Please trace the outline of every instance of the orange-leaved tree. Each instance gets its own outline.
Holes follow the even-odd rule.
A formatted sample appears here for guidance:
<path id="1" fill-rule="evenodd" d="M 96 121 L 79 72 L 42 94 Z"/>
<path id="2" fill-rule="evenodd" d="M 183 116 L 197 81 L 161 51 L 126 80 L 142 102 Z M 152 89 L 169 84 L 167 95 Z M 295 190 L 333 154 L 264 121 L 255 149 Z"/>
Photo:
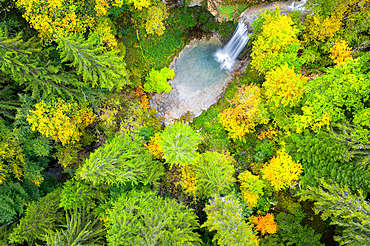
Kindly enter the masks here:
<path id="1" fill-rule="evenodd" d="M 346 41 L 341 40 L 336 42 L 331 50 L 331 54 L 330 57 L 333 61 L 335 63 L 340 64 L 345 62 L 347 58 L 352 58 L 351 51 L 351 49 L 348 45 Z"/>
<path id="2" fill-rule="evenodd" d="M 243 85 L 239 88 L 237 93 L 234 98 L 230 101 L 231 107 L 226 109 L 218 115 L 221 125 L 229 132 L 229 136 L 233 139 L 237 139 L 241 140 L 247 134 L 255 131 L 255 127 L 259 124 L 267 123 L 269 119 L 265 108 L 261 98 L 261 89 L 256 85 L 252 84 L 250 85 Z"/>
<path id="3" fill-rule="evenodd" d="M 265 235 L 266 233 L 271 234 L 273 234 L 277 232 L 278 227 L 273 214 L 269 213 L 268 213 L 264 216 L 252 217 L 253 221 L 256 226 L 256 229 L 261 232 L 261 235 Z"/>
<path id="4" fill-rule="evenodd" d="M 261 171 L 262 175 L 262 178 L 266 179 L 277 192 L 291 186 L 294 182 L 298 180 L 299 176 L 302 172 L 303 166 L 298 162 L 294 162 L 291 156 L 287 153 L 285 149 L 283 149 L 278 152 L 276 156 L 271 159 L 263 168 Z"/>

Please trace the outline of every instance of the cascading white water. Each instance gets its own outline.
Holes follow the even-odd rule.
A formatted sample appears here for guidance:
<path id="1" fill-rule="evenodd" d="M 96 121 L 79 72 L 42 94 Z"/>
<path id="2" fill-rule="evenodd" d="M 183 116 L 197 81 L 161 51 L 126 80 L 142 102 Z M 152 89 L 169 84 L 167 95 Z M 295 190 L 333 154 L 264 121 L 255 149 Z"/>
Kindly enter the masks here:
<path id="1" fill-rule="evenodd" d="M 238 56 L 248 42 L 250 37 L 250 34 L 248 30 L 248 26 L 242 22 L 239 22 L 237 27 L 231 39 L 230 40 L 223 49 L 219 49 L 214 55 L 216 59 L 220 64 L 221 69 L 226 69 L 230 71 L 232 71 L 236 60 Z"/>

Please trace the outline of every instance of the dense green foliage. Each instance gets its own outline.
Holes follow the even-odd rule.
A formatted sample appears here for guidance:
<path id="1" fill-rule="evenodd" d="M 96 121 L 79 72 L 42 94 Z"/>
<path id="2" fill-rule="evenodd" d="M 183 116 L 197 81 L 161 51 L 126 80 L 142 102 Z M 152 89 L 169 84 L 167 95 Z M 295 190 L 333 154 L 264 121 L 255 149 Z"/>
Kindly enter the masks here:
<path id="1" fill-rule="evenodd" d="M 194 161 L 198 156 L 197 150 L 197 146 L 201 140 L 200 135 L 193 130 L 190 126 L 185 123 L 177 122 L 172 125 L 166 128 L 161 134 L 159 144 L 163 152 L 164 158 L 171 166 L 176 165 L 185 165 Z"/>
<path id="2" fill-rule="evenodd" d="M 11 243 L 22 243 L 25 241 L 31 243 L 37 239 L 39 240 L 43 240 L 47 230 L 52 230 L 56 228 L 58 224 L 63 221 L 62 216 L 63 215 L 59 208 L 60 198 L 60 191 L 62 190 L 58 189 L 41 198 L 40 201 L 31 203 L 27 208 L 25 215 L 20 221 L 20 223 L 15 227 L 13 232 L 9 235 L 9 239 Z"/>
<path id="3" fill-rule="evenodd" d="M 252 24 L 253 33 L 246 48 L 240 53 L 235 71 L 230 73 L 230 80 L 217 102 L 196 118 L 190 110 L 174 122 L 166 122 L 162 110 L 178 105 L 157 105 L 158 99 L 170 97 L 178 88 L 169 81 L 176 75 L 169 65 L 192 39 L 218 37 L 224 46 L 231 38 L 241 12 L 252 6 L 255 12 L 267 5 L 253 6 L 271 0 L 228 0 L 203 2 L 202 6 L 188 7 L 189 1 L 131 0 L 74 0 L 0 0 L 0 245 L 26 246 L 41 245 L 69 246 L 74 245 L 310 245 L 370 245 L 368 194 L 370 190 L 370 5 L 369 0 L 307 0 L 306 11 L 283 12 L 270 6 Z"/>
<path id="4" fill-rule="evenodd" d="M 106 51 L 103 45 L 100 41 L 98 37 L 94 37 L 94 35 L 90 35 L 89 39 L 87 40 L 80 36 L 58 37 L 57 41 L 60 54 L 61 62 L 71 62 L 67 65 L 76 68 L 76 73 L 82 76 L 84 81 L 90 83 L 94 88 L 98 85 L 102 88 L 110 89 L 115 88 L 121 89 L 124 85 L 128 84 L 127 77 L 127 73 L 124 61 L 119 55 L 117 51 Z"/>
<path id="5" fill-rule="evenodd" d="M 339 243 L 341 245 L 367 245 L 370 241 L 369 235 L 370 229 L 370 216 L 369 218 L 370 204 L 365 199 L 363 193 L 360 189 L 356 195 L 352 193 L 346 185 L 342 187 L 337 183 L 330 182 L 328 183 L 322 180 L 320 187 L 308 187 L 307 190 L 302 190 L 300 193 L 302 201 L 309 199 L 315 201 L 314 209 L 316 213 L 320 213 L 321 217 L 325 220 L 329 218 L 331 219 L 330 223 L 336 225 L 343 227 L 343 231 L 342 236 L 336 236 L 335 238 Z"/>
<path id="6" fill-rule="evenodd" d="M 109 185 L 124 183 L 129 182 L 136 184 L 140 182 L 146 185 L 158 181 L 159 177 L 163 174 L 163 165 L 157 161 L 152 159 L 146 149 L 144 148 L 141 137 L 134 133 L 131 133 L 127 131 L 119 134 L 110 141 L 90 155 L 90 156 L 81 167 L 77 170 L 76 174 L 78 178 L 96 185 L 108 184 Z"/>
<path id="7" fill-rule="evenodd" d="M 109 245 L 121 245 L 123 241 L 129 245 L 199 245 L 200 242 L 198 233 L 192 231 L 198 227 L 198 223 L 194 214 L 187 208 L 173 200 L 159 197 L 154 192 L 136 191 L 131 191 L 130 193 L 124 194 L 118 198 L 110 212 L 107 224 L 109 228 L 107 238 Z"/>
<path id="8" fill-rule="evenodd" d="M 208 202 L 210 203 L 206 205 L 205 210 L 207 214 L 207 221 L 201 227 L 208 227 L 210 231 L 216 231 L 214 241 L 221 245 L 257 245 L 257 242 L 253 238 L 253 232 L 251 228 L 243 221 L 242 211 L 240 203 L 234 196 L 230 195 L 223 197 L 216 195 Z"/>

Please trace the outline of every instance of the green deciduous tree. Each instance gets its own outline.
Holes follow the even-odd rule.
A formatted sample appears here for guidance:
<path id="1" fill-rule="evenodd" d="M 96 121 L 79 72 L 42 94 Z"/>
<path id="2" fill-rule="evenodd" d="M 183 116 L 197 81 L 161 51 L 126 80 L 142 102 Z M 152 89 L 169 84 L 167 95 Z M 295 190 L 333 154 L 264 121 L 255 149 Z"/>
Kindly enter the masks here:
<path id="1" fill-rule="evenodd" d="M 370 244 L 370 204 L 366 201 L 362 191 L 360 189 L 357 195 L 352 193 L 347 186 L 341 186 L 337 183 L 333 182 L 327 182 L 322 179 L 320 187 L 312 187 L 310 186 L 300 192 L 301 200 L 310 200 L 315 201 L 314 207 L 315 213 L 319 214 L 320 213 L 323 220 L 330 218 L 330 222 L 331 224 L 340 226 L 344 228 L 341 236 L 334 236 L 335 240 L 339 242 L 340 245 L 353 245 L 358 246 Z"/>
<path id="2" fill-rule="evenodd" d="M 297 117 L 296 122 L 298 132 L 306 127 L 310 126 L 318 129 L 330 123 L 335 123 L 348 121 L 352 124 L 353 117 L 363 112 L 363 110 L 368 107 L 370 91 L 369 67 L 370 55 L 366 55 L 356 59 L 348 59 L 343 63 L 327 69 L 326 73 L 313 80 L 307 82 L 306 87 L 306 100 L 304 106 L 302 107 L 303 115 Z M 368 120 L 361 120 L 357 123 L 367 124 Z M 316 127 L 313 126 L 316 121 L 323 122 Z M 328 119 L 325 122 L 323 117 Z M 364 141 L 369 140 L 365 137 Z M 365 126 L 358 124 L 363 128 Z"/>
<path id="3" fill-rule="evenodd" d="M 177 122 L 172 125 L 165 128 L 165 129 L 160 135 L 160 139 L 158 143 L 162 150 L 164 158 L 171 166 L 176 165 L 185 165 L 194 161 L 198 156 L 197 150 L 197 146 L 201 140 L 200 134 L 194 131 L 190 126 L 185 123 Z"/>
<path id="4" fill-rule="evenodd" d="M 242 245 L 258 245 L 257 238 L 253 234 L 252 229 L 245 222 L 243 218 L 241 204 L 236 198 L 231 195 L 224 197 L 218 196 L 220 195 L 215 195 L 213 199 L 210 199 L 204 210 L 207 214 L 207 221 L 200 227 L 207 227 L 211 231 L 216 231 L 213 241 L 219 243 L 217 244 L 225 246 Z"/>
<path id="5" fill-rule="evenodd" d="M 89 158 L 85 160 L 83 165 L 76 171 L 77 178 L 91 183 L 94 185 L 106 184 L 110 185 L 128 182 L 135 184 L 141 182 L 146 185 L 157 182 L 163 173 L 164 169 L 162 163 L 152 159 L 151 156 L 143 144 L 143 140 L 139 135 L 126 131 L 121 133 L 108 142 L 103 146 L 99 148 L 93 153 L 90 154 Z"/>
<path id="6" fill-rule="evenodd" d="M 152 92 L 161 93 L 163 92 L 168 93 L 170 92 L 172 88 L 168 82 L 168 79 L 173 79 L 175 75 L 174 70 L 167 67 L 165 67 L 160 70 L 159 71 L 154 69 L 152 69 L 146 79 L 146 81 L 144 85 L 144 90 L 148 92 Z"/>
<path id="7" fill-rule="evenodd" d="M 116 50 L 107 51 L 97 36 L 91 33 L 86 41 L 82 36 L 71 36 L 65 37 L 61 36 L 56 39 L 61 58 L 61 62 L 71 62 L 67 65 L 76 68 L 76 73 L 82 77 L 84 81 L 94 87 L 99 86 L 102 88 L 112 89 L 113 88 L 121 89 L 124 85 L 129 84 L 128 75 L 123 58 L 118 55 L 118 51 Z"/>
<path id="8" fill-rule="evenodd" d="M 34 240 L 43 240 L 47 230 L 52 230 L 57 227 L 58 223 L 62 222 L 64 216 L 59 206 L 61 189 L 58 189 L 41 198 L 38 202 L 34 202 L 29 205 L 26 210 L 25 216 L 21 219 L 18 225 L 14 228 L 13 232 L 9 235 L 9 239 L 11 243 L 20 243 L 27 242 L 31 245 Z"/>
<path id="9" fill-rule="evenodd" d="M 159 197 L 155 193 L 151 192 L 137 191 L 134 190 L 127 194 L 124 194 L 118 198 L 113 207 L 109 212 L 109 217 L 106 225 L 108 229 L 107 235 L 108 245 L 117 246 L 122 244 L 135 246 L 140 245 L 200 245 L 200 237 L 194 230 L 199 227 L 195 214 L 184 206 L 171 199 Z"/>

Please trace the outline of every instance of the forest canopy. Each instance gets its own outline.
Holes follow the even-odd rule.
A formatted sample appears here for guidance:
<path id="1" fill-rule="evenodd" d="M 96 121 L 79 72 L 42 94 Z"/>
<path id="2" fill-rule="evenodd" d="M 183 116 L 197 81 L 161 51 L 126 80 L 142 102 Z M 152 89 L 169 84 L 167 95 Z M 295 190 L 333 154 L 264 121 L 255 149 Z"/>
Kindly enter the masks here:
<path id="1" fill-rule="evenodd" d="M 243 11 L 272 0 L 172 1 L 147 0 L 0 0 L 0 245 L 118 245 L 267 245 L 370 245 L 370 0 L 308 0 L 302 11 L 282 11 L 278 8 L 264 11 L 248 27 L 252 32 L 249 42 L 240 54 L 235 71 L 229 71 L 229 80 L 217 102 L 196 117 L 189 111 L 171 122 L 165 122 L 164 116 L 151 100 L 156 96 L 176 92 L 176 86 L 171 81 L 177 74 L 170 64 L 191 41 L 217 37 L 224 46 L 231 39 Z"/>

